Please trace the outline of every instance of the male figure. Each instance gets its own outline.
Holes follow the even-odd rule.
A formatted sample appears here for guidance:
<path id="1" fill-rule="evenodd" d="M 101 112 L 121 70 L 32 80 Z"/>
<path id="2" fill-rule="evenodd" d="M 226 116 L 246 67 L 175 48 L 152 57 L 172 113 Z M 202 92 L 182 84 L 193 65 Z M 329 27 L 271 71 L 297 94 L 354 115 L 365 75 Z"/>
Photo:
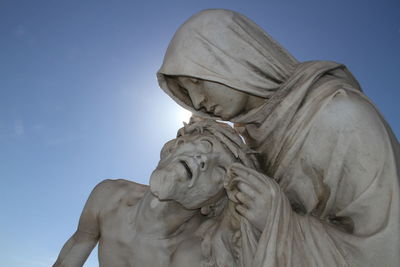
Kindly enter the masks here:
<path id="1" fill-rule="evenodd" d="M 172 266 L 177 267 L 200 266 L 203 261 L 213 262 L 215 266 L 240 266 L 237 257 L 228 254 L 229 248 L 220 253 L 221 246 L 217 245 L 208 252 L 203 249 L 202 243 L 213 240 L 217 243 L 223 239 L 233 240 L 234 231 L 229 232 L 231 222 L 235 220 L 232 209 L 228 210 L 229 202 L 224 189 L 224 179 L 228 168 L 235 162 L 239 162 L 249 167 L 254 167 L 255 159 L 246 153 L 245 147 L 239 136 L 228 126 L 209 120 L 195 122 L 181 129 L 177 138 L 166 143 L 161 152 L 161 159 L 150 180 L 151 187 L 124 180 L 106 180 L 97 185 L 92 192 L 83 210 L 77 230 L 64 246 L 54 266 L 82 266 L 95 245 L 99 242 L 99 266 L 131 266 L 143 267 Z M 229 219 L 210 220 L 210 218 L 223 215 Z M 230 225 L 218 227 L 226 222 Z"/>

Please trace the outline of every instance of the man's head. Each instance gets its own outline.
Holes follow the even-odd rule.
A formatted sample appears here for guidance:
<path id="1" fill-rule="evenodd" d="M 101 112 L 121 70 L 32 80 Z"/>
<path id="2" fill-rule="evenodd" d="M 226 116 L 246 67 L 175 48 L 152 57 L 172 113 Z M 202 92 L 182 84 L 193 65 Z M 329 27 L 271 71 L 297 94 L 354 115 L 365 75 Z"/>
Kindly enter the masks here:
<path id="1" fill-rule="evenodd" d="M 180 129 L 177 138 L 166 143 L 161 152 L 161 158 L 157 167 L 151 175 L 150 186 L 152 193 L 162 200 L 173 200 L 181 204 L 186 208 L 191 209 L 196 209 L 216 201 L 223 193 L 223 182 L 226 171 L 233 162 L 240 162 L 249 167 L 256 167 L 256 161 L 254 157 L 250 152 L 241 139 L 230 126 L 210 120 L 202 120 L 194 121 L 192 120 L 190 124 Z"/>

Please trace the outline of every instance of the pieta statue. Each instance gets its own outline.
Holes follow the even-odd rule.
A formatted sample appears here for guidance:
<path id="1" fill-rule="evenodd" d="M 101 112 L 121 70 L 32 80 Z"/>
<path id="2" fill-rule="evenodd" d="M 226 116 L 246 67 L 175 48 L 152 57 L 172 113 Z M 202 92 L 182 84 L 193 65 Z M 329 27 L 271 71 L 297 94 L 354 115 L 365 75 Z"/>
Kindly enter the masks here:
<path id="1" fill-rule="evenodd" d="M 54 266 L 81 266 L 98 241 L 100 266 L 162 267 L 166 266 L 253 267 L 284 267 L 400 266 L 400 201 L 399 196 L 400 146 L 389 126 L 374 105 L 362 91 L 357 81 L 343 64 L 329 61 L 314 61 L 300 62 L 251 20 L 233 10 L 211 9 L 199 12 L 190 18 L 177 30 L 170 43 L 157 76 L 160 86 L 174 101 L 194 114 L 190 123 L 179 130 L 177 138 L 164 145 L 159 163 L 150 179 L 150 187 L 123 180 L 105 180 L 93 190 L 83 210 L 77 231 L 65 244 Z"/>

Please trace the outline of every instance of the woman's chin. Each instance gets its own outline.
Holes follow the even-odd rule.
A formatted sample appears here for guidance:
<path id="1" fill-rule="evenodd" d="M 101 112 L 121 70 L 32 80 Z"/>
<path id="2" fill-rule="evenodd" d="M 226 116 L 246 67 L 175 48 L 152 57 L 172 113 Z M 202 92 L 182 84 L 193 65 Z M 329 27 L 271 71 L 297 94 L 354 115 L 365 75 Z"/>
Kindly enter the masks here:
<path id="1" fill-rule="evenodd" d="M 213 115 L 219 118 L 224 121 L 228 121 L 230 119 L 228 115 L 227 117 L 227 115 L 222 113 L 217 110 L 216 111 L 215 110 L 213 114 L 215 114 Z"/>
<path id="2" fill-rule="evenodd" d="M 231 121 L 229 120 L 233 117 L 226 115 L 216 115 L 220 118 L 222 119 L 220 120 L 227 121 Z"/>

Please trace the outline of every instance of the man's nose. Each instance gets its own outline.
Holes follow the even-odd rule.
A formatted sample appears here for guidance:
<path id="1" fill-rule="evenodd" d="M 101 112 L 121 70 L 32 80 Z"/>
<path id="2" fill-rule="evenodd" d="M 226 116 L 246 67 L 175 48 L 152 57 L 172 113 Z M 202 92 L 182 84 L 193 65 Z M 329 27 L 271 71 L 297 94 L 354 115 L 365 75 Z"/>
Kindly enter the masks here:
<path id="1" fill-rule="evenodd" d="M 207 155 L 203 154 L 199 155 L 196 155 L 195 158 L 196 164 L 200 172 L 201 171 L 205 171 L 207 169 L 207 165 L 208 159 Z"/>

